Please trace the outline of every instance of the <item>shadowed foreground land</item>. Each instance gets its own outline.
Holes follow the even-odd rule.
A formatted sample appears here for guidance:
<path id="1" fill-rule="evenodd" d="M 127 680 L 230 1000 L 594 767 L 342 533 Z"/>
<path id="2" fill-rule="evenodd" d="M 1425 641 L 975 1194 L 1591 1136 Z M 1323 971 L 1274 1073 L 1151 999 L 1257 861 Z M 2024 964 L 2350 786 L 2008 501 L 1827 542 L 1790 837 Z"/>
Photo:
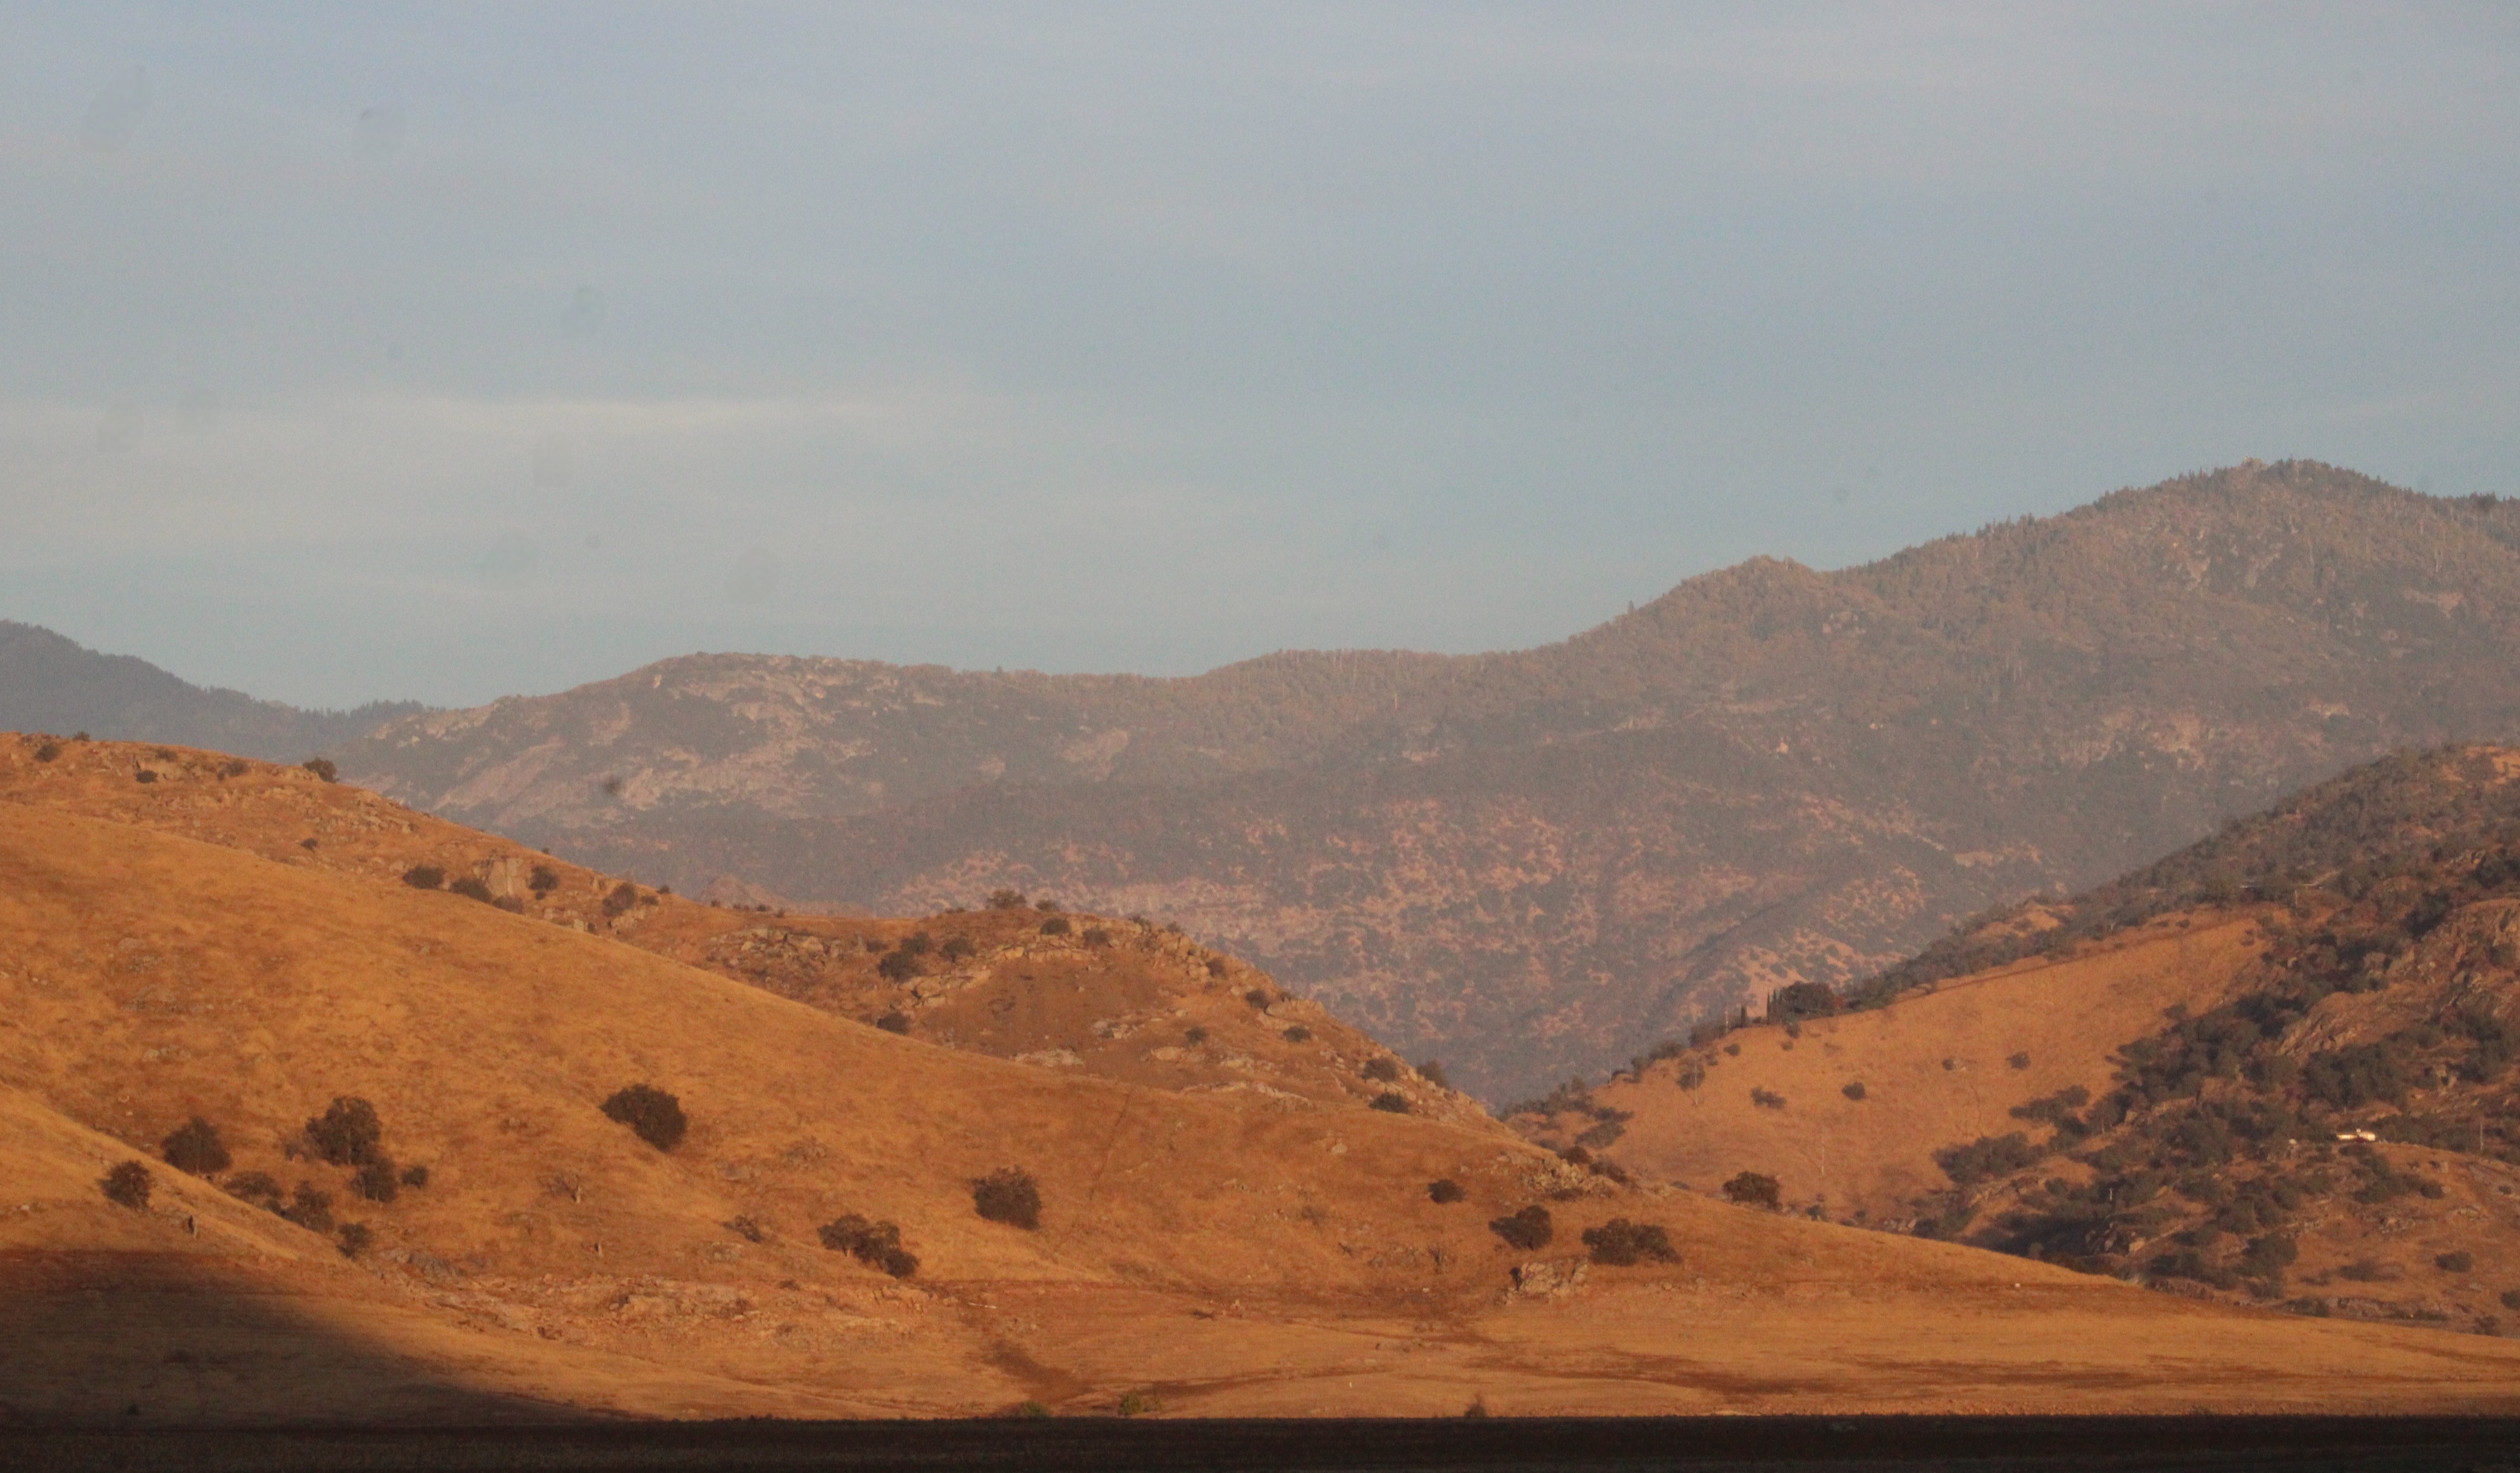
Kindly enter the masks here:
<path id="1" fill-rule="evenodd" d="M 442 1470 L 893 1469 L 947 1467 L 1018 1470 L 1244 1469 L 1827 1469 L 1965 1467 L 1985 1473 L 2041 1469 L 2303 1470 L 2307 1473 L 2385 1473 L 2509 1468 L 2520 1446 L 2520 1422 L 2505 1419 L 2266 1417 L 2070 1418 L 1866 1417 L 1862 1418 L 1598 1419 L 1131 1422 L 1117 1420 L 875 1423 L 715 1423 L 657 1428 L 465 1429 L 428 1432 L 279 1431 L 38 1434 L 0 1444 L 0 1468 L 157 1470 Z"/>

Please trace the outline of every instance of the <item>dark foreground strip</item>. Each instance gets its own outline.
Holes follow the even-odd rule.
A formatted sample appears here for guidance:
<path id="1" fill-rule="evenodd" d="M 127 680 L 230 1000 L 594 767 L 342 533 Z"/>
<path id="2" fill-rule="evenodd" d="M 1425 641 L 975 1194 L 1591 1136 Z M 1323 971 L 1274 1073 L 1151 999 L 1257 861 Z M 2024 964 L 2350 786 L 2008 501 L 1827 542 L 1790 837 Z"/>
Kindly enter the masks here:
<path id="1" fill-rule="evenodd" d="M 0 1469 L 239 1472 L 346 1469 L 372 1473 L 662 1473 L 666 1470 L 850 1470 L 865 1473 L 966 1469 L 1035 1473 L 1203 1473 L 1207 1470 L 1302 1470 L 1306 1473 L 1440 1470 L 1456 1473 L 1582 1473 L 1586 1470 L 2299 1470 L 2304 1473 L 2520 1473 L 2520 1418 L 2223 1417 L 2120 1418 L 1908 1416 L 1620 1419 L 911 1421 L 877 1423 L 727 1422 L 459 1429 L 51 1429 L 0 1424 Z"/>

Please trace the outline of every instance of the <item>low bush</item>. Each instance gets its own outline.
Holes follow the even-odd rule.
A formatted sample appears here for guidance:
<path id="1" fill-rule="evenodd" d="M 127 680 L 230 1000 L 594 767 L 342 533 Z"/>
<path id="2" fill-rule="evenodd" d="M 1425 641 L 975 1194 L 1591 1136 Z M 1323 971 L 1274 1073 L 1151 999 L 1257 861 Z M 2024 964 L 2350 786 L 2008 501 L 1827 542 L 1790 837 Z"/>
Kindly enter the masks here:
<path id="1" fill-rule="evenodd" d="M 328 1163 L 340 1166 L 362 1166 L 381 1156 L 382 1124 L 373 1104 L 360 1097 L 335 1097 L 324 1115 L 308 1120 L 304 1128 L 305 1138 L 317 1156 Z"/>
<path id="2" fill-rule="evenodd" d="M 1314 1036 L 1308 1027 L 1299 1024 L 1290 1026 L 1282 1031 L 1282 1036 L 1286 1042 L 1299 1044 L 1310 1041 Z"/>
<path id="3" fill-rule="evenodd" d="M 160 1153 L 169 1166 L 195 1175 L 207 1176 L 226 1170 L 233 1161 L 215 1127 L 197 1114 L 163 1139 Z"/>
<path id="4" fill-rule="evenodd" d="M 250 769 L 250 764 L 242 760 L 232 759 L 219 764 L 216 770 L 216 776 L 223 781 L 246 775 Z"/>
<path id="5" fill-rule="evenodd" d="M 280 1213 L 287 1220 L 310 1231 L 327 1234 L 334 1228 L 331 1195 L 316 1188 L 309 1182 L 301 1181 L 296 1186 L 292 1204 Z"/>
<path id="6" fill-rule="evenodd" d="M 1244 992 L 1243 999 L 1248 1005 L 1256 1010 L 1266 1010 L 1275 1000 L 1265 988 L 1251 988 Z"/>
<path id="7" fill-rule="evenodd" d="M 1780 1185 L 1777 1178 L 1767 1174 L 1744 1171 L 1725 1182 L 1722 1190 L 1727 1199 L 1738 1205 L 1762 1207 L 1773 1210 L 1780 1206 Z"/>
<path id="8" fill-rule="evenodd" d="M 1861 1082 L 1851 1082 L 1842 1086 L 1841 1092 L 1843 1096 L 1851 1101 L 1864 1101 L 1867 1097 L 1867 1086 Z"/>
<path id="9" fill-rule="evenodd" d="M 1457 1181 L 1448 1177 L 1438 1179 L 1430 1183 L 1427 1190 L 1430 1201 L 1440 1205 L 1448 1205 L 1466 1200 L 1466 1190 Z"/>
<path id="10" fill-rule="evenodd" d="M 639 902 L 639 894 L 635 885 L 627 880 L 618 882 L 605 897 L 601 908 L 604 916 L 616 918 L 628 912 Z"/>
<path id="11" fill-rule="evenodd" d="M 141 1162 L 127 1160 L 112 1167 L 100 1181 L 100 1189 L 108 1200 L 119 1206 L 137 1211 L 147 1209 L 154 1189 L 154 1176 Z"/>
<path id="12" fill-rule="evenodd" d="M 33 754 L 34 760 L 39 762 L 49 763 L 55 760 L 61 756 L 63 749 L 60 743 L 48 740 L 37 746 Z"/>
<path id="13" fill-rule="evenodd" d="M 230 1176 L 222 1185 L 222 1189 L 235 1198 L 275 1213 L 283 1211 L 284 1189 L 276 1179 L 266 1173 L 256 1171 Z"/>
<path id="14" fill-rule="evenodd" d="M 2031 1067 L 2032 1061 L 2030 1054 L 2025 1051 L 2019 1051 L 2008 1056 L 2006 1061 L 2009 1067 L 2017 1071 L 2026 1071 Z"/>
<path id="15" fill-rule="evenodd" d="M 1402 1114 L 1412 1113 L 1412 1105 L 1405 1095 L 1395 1090 L 1385 1090 L 1375 1095 L 1370 1102 L 1370 1108 L 1379 1112 Z"/>
<path id="16" fill-rule="evenodd" d="M 911 1278 L 918 1269 L 919 1260 L 902 1247 L 899 1226 L 891 1220 L 875 1221 L 856 1214 L 847 1214 L 818 1228 L 818 1235 L 825 1249 L 845 1253 L 899 1279 Z"/>
<path id="17" fill-rule="evenodd" d="M 1754 1107 L 1776 1110 L 1782 1110 L 1786 1103 L 1785 1097 L 1760 1086 L 1754 1086 L 1749 1093 Z"/>
<path id="18" fill-rule="evenodd" d="M 393 1161 L 381 1152 L 360 1166 L 353 1178 L 352 1188 L 356 1195 L 366 1200 L 382 1204 L 394 1201 L 399 1191 L 401 1174 Z"/>
<path id="19" fill-rule="evenodd" d="M 630 1128 L 638 1137 L 659 1151 L 671 1151 L 684 1139 L 689 1122 L 676 1096 L 643 1082 L 621 1088 L 600 1106 L 606 1117 Z"/>
<path id="20" fill-rule="evenodd" d="M 1184 1031 L 1184 1042 L 1191 1045 L 1204 1044 L 1209 1036 L 1208 1032 L 1202 1025 L 1192 1025 Z"/>
<path id="21" fill-rule="evenodd" d="M 301 766 L 327 784 L 338 782 L 338 769 L 336 764 L 328 759 L 319 757 L 306 760 Z"/>
<path id="22" fill-rule="evenodd" d="M 968 936 L 955 936 L 947 940 L 940 948 L 940 956 L 949 961 L 959 961 L 968 959 L 976 954 L 976 944 Z"/>
<path id="23" fill-rule="evenodd" d="M 1073 928 L 1068 919 L 1063 916 L 1054 915 L 1040 924 L 1039 933 L 1046 936 L 1062 936 L 1070 934 Z"/>
<path id="24" fill-rule="evenodd" d="M 1430 1058 L 1423 1061 L 1417 1067 L 1417 1071 L 1423 1080 L 1440 1088 L 1451 1089 L 1449 1078 L 1440 1060 Z"/>
<path id="25" fill-rule="evenodd" d="M 154 784 L 159 780 L 158 772 L 147 769 L 141 769 L 135 772 L 135 782 L 142 784 Z"/>
<path id="26" fill-rule="evenodd" d="M 1547 1208 L 1534 1203 L 1513 1214 L 1492 1220 L 1488 1225 L 1508 1246 L 1525 1251 L 1535 1251 L 1545 1247 L 1553 1239 L 1553 1221 Z"/>
<path id="27" fill-rule="evenodd" d="M 1041 1200 L 1037 1184 L 1032 1176 L 1021 1169 L 1009 1167 L 998 1169 L 971 1183 L 975 1211 L 982 1219 L 1032 1230 L 1039 1227 Z"/>
<path id="28" fill-rule="evenodd" d="M 1021 892 L 1007 887 L 991 892 L 986 902 L 987 908 L 994 910 L 1012 910 L 1029 908 L 1029 901 Z"/>
<path id="29" fill-rule="evenodd" d="M 1216 955 L 1211 955 L 1206 958 L 1204 965 L 1206 970 L 1212 978 L 1222 979 L 1228 975 L 1229 965 L 1224 957 Z"/>
<path id="30" fill-rule="evenodd" d="M 347 1221 L 339 1224 L 338 1230 L 339 1250 L 344 1257 L 356 1259 L 366 1251 L 373 1241 L 373 1233 L 367 1224 L 355 1221 Z"/>
<path id="31" fill-rule="evenodd" d="M 2388 1266 L 2370 1259 L 2364 1259 L 2345 1266 L 2336 1270 L 2339 1276 L 2357 1282 L 2374 1282 L 2389 1278 Z"/>
<path id="32" fill-rule="evenodd" d="M 767 1232 L 749 1216 L 740 1215 L 731 1219 L 722 1225 L 749 1243 L 759 1244 L 767 1241 Z"/>
<path id="33" fill-rule="evenodd" d="M 2510 1289 L 2502 1292 L 2499 1298 L 2499 1303 L 2506 1309 L 2520 1311 L 2520 1289 Z"/>
<path id="34" fill-rule="evenodd" d="M 427 890 L 436 890 L 441 888 L 445 881 L 445 871 L 437 865 L 420 864 L 407 869 L 402 876 L 403 883 L 416 889 Z"/>
<path id="35" fill-rule="evenodd" d="M 1999 1136 L 1982 1137 L 1972 1143 L 1943 1147 L 1933 1152 L 1933 1158 L 1956 1184 L 1965 1186 L 2019 1171 L 2040 1159 L 2042 1152 L 2017 1131 Z"/>
<path id="36" fill-rule="evenodd" d="M 527 885 L 529 892 L 538 898 L 547 896 L 559 888 L 560 878 L 549 865 L 535 864 L 529 871 Z"/>
<path id="37" fill-rule="evenodd" d="M 877 1019 L 875 1025 L 878 1030 L 897 1035 L 907 1036 L 912 1030 L 912 1020 L 908 1014 L 898 1009 L 888 1011 Z"/>
<path id="38" fill-rule="evenodd" d="M 935 944 L 931 936 L 922 931 L 914 933 L 900 941 L 895 947 L 896 953 L 905 953 L 914 957 L 922 956 L 933 950 Z"/>
<path id="39" fill-rule="evenodd" d="M 878 975 L 888 981 L 898 984 L 914 980 L 922 975 L 923 971 L 917 954 L 906 949 L 896 948 L 882 956 L 876 967 Z"/>
<path id="40" fill-rule="evenodd" d="M 2473 1269 L 2474 1262 L 2473 1255 L 2465 1251 L 2453 1251 L 2435 1256 L 2436 1266 L 2446 1272 L 2464 1274 Z"/>
<path id="41" fill-rule="evenodd" d="M 450 893 L 484 903 L 495 903 L 496 898 L 486 883 L 475 876 L 464 876 L 453 881 L 445 887 Z"/>
<path id="42" fill-rule="evenodd" d="M 1112 936 L 1107 928 L 1100 926 L 1088 926 L 1080 933 L 1081 939 L 1088 946 L 1104 947 L 1112 944 Z"/>
<path id="43" fill-rule="evenodd" d="M 1586 1229 L 1580 1234 L 1594 1264 L 1623 1267 L 1648 1260 L 1661 1263 L 1677 1263 L 1680 1256 L 1670 1243 L 1666 1228 L 1655 1224 L 1639 1224 L 1622 1218 L 1615 1218 L 1599 1226 Z"/>
<path id="44" fill-rule="evenodd" d="M 1401 1077 L 1401 1069 L 1397 1060 L 1386 1056 L 1370 1060 L 1361 1069 L 1362 1078 L 1377 1082 L 1396 1082 Z"/>
<path id="45" fill-rule="evenodd" d="M 400 1179 L 402 1184 L 417 1189 L 425 1188 L 428 1185 L 430 1174 L 429 1169 L 425 1165 L 416 1164 L 403 1169 Z"/>
<path id="46" fill-rule="evenodd" d="M 2253 1238 L 2246 1246 L 2240 1259 L 2241 1266 L 2248 1272 L 2261 1278 L 2272 1278 L 2298 1259 L 2297 1241 L 2289 1234 L 2272 1233 Z"/>

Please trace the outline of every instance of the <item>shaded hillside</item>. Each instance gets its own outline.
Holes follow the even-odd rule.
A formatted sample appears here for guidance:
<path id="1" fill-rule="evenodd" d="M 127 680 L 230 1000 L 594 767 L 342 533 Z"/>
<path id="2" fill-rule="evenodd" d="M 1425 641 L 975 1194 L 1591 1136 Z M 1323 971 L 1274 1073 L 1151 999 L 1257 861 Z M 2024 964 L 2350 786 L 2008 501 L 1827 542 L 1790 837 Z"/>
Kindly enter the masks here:
<path id="1" fill-rule="evenodd" d="M 1771 1023 L 1701 1037 L 1515 1122 L 1535 1137 L 1713 1192 L 1745 1170 L 1775 1177 L 1783 1199 L 1806 1212 L 1946 1236 L 2194 1293 L 2284 1303 L 2304 1313 L 2402 1319 L 2496 1333 L 2520 1316 L 2520 751 L 2467 747 L 2400 756 L 2358 769 L 2109 886 L 1987 921 L 1858 992 L 1858 1009 L 1833 1015 L 1824 996 L 1778 996 Z"/>
<path id="2" fill-rule="evenodd" d="M 1801 978 L 1843 985 L 1917 948 L 1961 917 L 2030 892 L 2091 886 L 2341 767 L 2407 746 L 2510 735 L 2520 715 L 2520 502 L 2429 499 L 2312 463 L 2244 467 L 2114 495 L 2065 516 L 2001 525 L 1831 575 L 1764 559 L 1691 580 L 1645 608 L 1555 647 L 1493 656 L 1282 655 L 1183 680 L 974 673 L 796 659 L 693 656 L 562 695 L 410 719 L 343 753 L 345 770 L 410 803 L 685 889 L 728 872 L 788 895 L 922 912 L 1010 886 L 1108 912 L 1148 912 L 1247 956 L 1415 1057 L 1442 1056 L 1463 1082 L 1494 1098 L 1623 1057 L 1699 1017 Z"/>
<path id="3" fill-rule="evenodd" d="M 1037 1409 L 1252 1414 L 1922 1409 L 1959 1403 L 2030 1409 L 2508 1409 L 2520 1404 L 2520 1350 L 2379 1327 L 2325 1325 L 2186 1304 L 2040 1265 L 1617 1185 L 1530 1147 L 1428 1119 L 1241 1093 L 1162 1091 L 987 1058 L 869 1028 L 601 936 L 371 870 L 191 839 L 178 829 L 219 830 L 214 801 L 148 827 L 51 806 L 82 786 L 63 778 L 22 784 L 0 808 L 0 1310 L 22 1334 L 0 1363 L 0 1401 L 15 1418 L 102 1422 L 447 1421 L 555 1414 L 890 1417 Z M 226 777 L 237 808 L 299 799 L 350 850 L 370 809 L 306 779 L 250 771 Z M 1546 1212 L 1554 1234 L 1496 1230 Z M 2201 1348 L 2162 1374 L 2166 1339 Z"/>
<path id="4" fill-rule="evenodd" d="M 355 740 L 386 720 L 416 715 L 427 709 L 413 702 L 375 703 L 349 712 L 308 712 L 225 689 L 198 687 L 135 657 L 100 655 L 42 627 L 0 620 L 0 729 L 67 735 L 85 731 L 101 739 L 174 743 L 291 761 Z"/>

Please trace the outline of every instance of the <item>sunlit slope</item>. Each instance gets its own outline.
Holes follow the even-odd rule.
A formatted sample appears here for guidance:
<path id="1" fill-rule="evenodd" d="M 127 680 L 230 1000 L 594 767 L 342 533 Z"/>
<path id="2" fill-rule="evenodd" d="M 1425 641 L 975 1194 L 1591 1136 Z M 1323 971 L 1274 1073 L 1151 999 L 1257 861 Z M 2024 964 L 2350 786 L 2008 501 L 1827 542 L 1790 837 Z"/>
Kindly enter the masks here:
<path id="1" fill-rule="evenodd" d="M 1987 1253 L 1615 1187 L 1531 1148 L 1427 1119 L 1241 1094 L 1183 1094 L 1012 1064 L 883 1033 L 629 946 L 457 898 L 23 805 L 0 805 L 0 1081 L 11 1100 L 7 1150 L 52 1163 L 10 1174 L 4 1311 L 55 1328 L 3 1364 L 0 1402 L 48 1412 L 247 1417 L 288 1392 L 339 1417 L 449 1415 L 454 1404 L 661 1414 L 977 1412 L 1035 1399 L 1060 1410 L 1108 1409 L 1134 1392 L 1174 1411 L 1457 1412 L 1475 1396 L 1502 1411 L 2520 1405 L 2520 1358 L 2497 1341 L 2299 1321 L 2197 1306 Z M 332 1193 L 335 1216 L 371 1233 L 360 1256 L 155 1167 L 160 1196 L 145 1214 L 104 1204 L 95 1176 L 198 1113 L 218 1125 L 236 1158 L 221 1181 L 257 1172 Z M 358 1200 L 347 1169 L 292 1156 L 307 1120 L 342 1093 L 374 1101 L 390 1154 L 429 1174 L 388 1203 Z M 1666 1226 L 1681 1263 L 1592 1268 L 1563 1296 L 1510 1293 L 1515 1267 L 1540 1261 L 1562 1283 L 1582 1261 L 1581 1231 L 1617 1216 Z M 813 1228 L 849 1211 L 895 1221 L 920 1269 L 902 1281 L 819 1245 Z M 601 1114 L 603 1098 L 634 1081 L 672 1089 L 691 1116 L 688 1138 L 660 1153 Z M 968 1181 L 1002 1165 L 1029 1170 L 1044 1201 L 1037 1233 L 976 1217 Z M 277 1334 L 304 1351 L 246 1367 L 270 1396 L 212 1400 L 168 1365 L 215 1365 Z M 1555 1241 L 1539 1251 L 1507 1249 L 1487 1220 L 1537 1203 L 1555 1215 Z M 1463 1183 L 1468 1201 L 1438 1207 L 1425 1188 L 1439 1174 Z"/>
<path id="2" fill-rule="evenodd" d="M 312 772 L 186 748 L 0 736 L 0 799 L 183 835 L 291 865 L 389 883 L 420 865 L 439 870 L 446 884 L 469 880 L 514 913 L 631 943 L 867 1024 L 882 1021 L 928 1041 L 1157 1087 L 1252 1092 L 1359 1107 L 1396 1090 L 1416 1112 L 1495 1130 L 1475 1102 L 1430 1082 L 1315 1003 L 1286 995 L 1268 975 L 1156 925 L 1020 906 L 899 920 L 756 913 L 702 903 L 636 885 L 421 812 Z"/>
<path id="3" fill-rule="evenodd" d="M 2156 1032 L 2173 1006 L 2202 1011 L 2218 1003 L 2264 945 L 2254 915 L 2181 916 L 2062 960 L 2041 959 L 1921 990 L 1880 1009 L 1801 1021 L 1791 1036 L 1783 1026 L 1748 1027 L 1590 1091 L 1598 1118 L 1568 1110 L 1538 1134 L 1564 1144 L 1608 1119 L 1621 1127 L 1598 1154 L 1633 1170 L 1710 1192 L 1741 1171 L 1776 1176 L 1789 1205 L 1839 1220 L 1878 1224 L 1914 1219 L 1916 1198 L 1950 1185 L 1931 1154 L 1938 1148 L 2024 1128 L 2013 1108 L 2078 1085 L 2097 1096 L 2111 1087 L 2117 1047 Z"/>

